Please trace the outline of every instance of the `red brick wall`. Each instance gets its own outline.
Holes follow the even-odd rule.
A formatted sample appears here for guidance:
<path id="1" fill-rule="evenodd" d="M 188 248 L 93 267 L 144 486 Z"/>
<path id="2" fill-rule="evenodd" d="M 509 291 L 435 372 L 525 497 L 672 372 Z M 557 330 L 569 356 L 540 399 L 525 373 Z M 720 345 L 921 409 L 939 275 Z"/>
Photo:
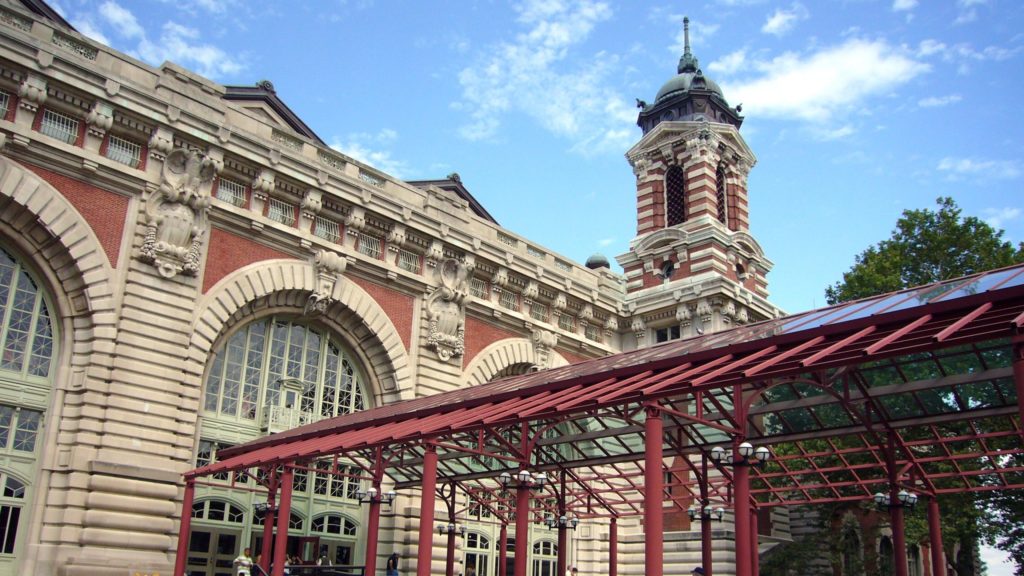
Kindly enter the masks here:
<path id="1" fill-rule="evenodd" d="M 376 284 L 360 278 L 351 278 L 353 282 L 363 288 L 381 307 L 385 312 L 398 332 L 407 351 L 410 349 L 412 336 L 412 324 L 415 301 L 413 297 L 392 289 Z"/>
<path id="2" fill-rule="evenodd" d="M 485 348 L 495 342 L 510 338 L 519 338 L 524 336 L 493 326 L 473 317 L 467 317 L 465 324 L 465 352 L 463 356 L 463 367 L 467 366 Z"/>
<path id="3" fill-rule="evenodd" d="M 107 255 L 112 266 L 116 268 L 127 216 L 129 201 L 128 197 L 117 193 L 99 188 L 90 184 L 58 174 L 34 165 L 25 165 L 31 170 L 55 188 L 70 202 L 89 224 Z"/>
<path id="4" fill-rule="evenodd" d="M 227 231 L 212 226 L 209 241 L 210 247 L 204 272 L 202 292 L 205 294 L 212 286 L 232 272 L 240 268 L 253 263 L 265 260 L 284 258 L 290 258 L 289 255 Z"/>
<path id="5" fill-rule="evenodd" d="M 574 364 L 585 360 L 589 360 L 589 358 L 571 353 L 561 350 L 556 349 L 556 351 L 566 359 L 570 364 Z"/>

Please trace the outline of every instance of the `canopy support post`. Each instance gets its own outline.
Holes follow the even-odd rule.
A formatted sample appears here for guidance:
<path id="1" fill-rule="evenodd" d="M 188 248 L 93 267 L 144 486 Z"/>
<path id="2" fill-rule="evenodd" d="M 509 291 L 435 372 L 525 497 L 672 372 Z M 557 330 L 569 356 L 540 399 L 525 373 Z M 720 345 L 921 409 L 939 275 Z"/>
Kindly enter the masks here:
<path id="1" fill-rule="evenodd" d="M 759 536 L 758 511 L 756 507 L 751 507 L 750 535 L 751 545 L 751 576 L 759 576 Z"/>
<path id="2" fill-rule="evenodd" d="M 617 518 L 613 516 L 610 521 L 609 546 L 609 576 L 618 576 L 617 569 L 618 543 L 618 533 Z"/>
<path id="3" fill-rule="evenodd" d="M 273 568 L 270 576 L 283 576 L 286 560 L 286 552 L 293 484 L 293 469 L 286 464 L 280 478 L 280 485 L 281 495 L 276 517 L 277 531 L 273 555 Z"/>
<path id="4" fill-rule="evenodd" d="M 1017 396 L 1020 433 L 1024 436 L 1024 332 L 1019 331 L 1012 337 L 1012 366 Z"/>
<path id="5" fill-rule="evenodd" d="M 527 558 L 530 547 L 529 529 L 530 521 L 530 501 L 531 489 L 529 484 L 518 481 L 516 489 L 516 542 L 514 558 L 514 576 L 527 576 Z"/>
<path id="6" fill-rule="evenodd" d="M 928 518 L 929 528 L 930 550 L 932 569 L 932 576 L 946 576 L 947 572 L 942 537 L 941 520 L 937 497 L 931 497 L 928 503 Z"/>
<path id="7" fill-rule="evenodd" d="M 499 555 L 497 572 L 498 576 L 507 576 L 507 554 L 508 532 L 508 526 L 506 521 L 502 521 L 499 536 Z"/>
<path id="8" fill-rule="evenodd" d="M 179 526 L 179 536 L 176 553 L 175 566 L 173 576 L 184 576 L 186 566 L 191 527 L 191 516 L 194 499 L 195 485 L 195 480 L 190 478 L 186 480 L 183 498 L 181 518 Z"/>
<path id="9" fill-rule="evenodd" d="M 734 467 L 733 481 L 734 487 L 734 519 L 736 576 L 752 576 L 751 555 L 751 513 L 749 487 L 749 466 L 745 463 Z M 738 450 L 742 439 L 735 439 L 733 448 L 735 462 L 742 462 L 743 458 Z"/>
<path id="10" fill-rule="evenodd" d="M 712 576 L 713 572 L 712 549 L 712 527 L 710 518 L 704 519 L 702 516 L 701 527 L 701 564 L 706 576 Z M 699 478 L 699 485 L 701 496 L 701 512 L 709 503 L 708 478 L 708 465 L 706 453 L 702 452 L 701 459 L 701 472 Z"/>
<path id="11" fill-rule="evenodd" d="M 555 519 L 557 524 L 558 534 L 557 574 L 560 575 L 566 574 L 568 550 L 567 549 L 567 525 L 560 522 L 563 517 L 568 523 L 568 517 L 565 505 L 566 475 L 564 469 L 560 475 L 560 490 L 558 502 L 558 513 L 559 517 Z"/>
<path id="12" fill-rule="evenodd" d="M 645 576 L 663 576 L 663 502 L 664 498 L 662 469 L 663 457 L 663 425 L 661 410 L 655 405 L 648 405 L 646 409 L 645 430 L 645 490 L 644 513 L 645 553 Z"/>
<path id="13" fill-rule="evenodd" d="M 278 487 L 278 475 L 275 468 L 270 474 L 267 498 L 267 508 L 264 516 L 263 539 L 260 554 L 261 567 L 265 572 L 269 573 L 271 560 L 272 547 L 276 514 L 275 510 L 276 494 Z"/>
<path id="14" fill-rule="evenodd" d="M 433 530 L 435 497 L 437 482 L 437 473 L 438 457 L 434 443 L 426 443 L 423 461 L 423 482 L 421 490 L 421 507 L 419 523 L 419 534 L 417 558 L 417 576 L 431 576 L 431 562 L 433 547 Z"/>

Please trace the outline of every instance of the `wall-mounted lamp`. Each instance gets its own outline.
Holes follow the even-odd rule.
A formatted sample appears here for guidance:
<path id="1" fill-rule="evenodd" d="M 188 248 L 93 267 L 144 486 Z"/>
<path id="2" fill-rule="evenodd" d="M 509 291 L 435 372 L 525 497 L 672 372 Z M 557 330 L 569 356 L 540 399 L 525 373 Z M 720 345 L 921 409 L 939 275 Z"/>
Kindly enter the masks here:
<path id="1" fill-rule="evenodd" d="M 715 446 L 711 451 L 711 458 L 720 465 L 731 466 L 762 466 L 765 462 L 771 458 L 771 452 L 765 447 L 759 447 L 755 449 L 751 443 L 745 441 L 738 446 L 739 459 L 730 461 L 726 460 L 727 456 L 727 450 L 721 446 Z"/>

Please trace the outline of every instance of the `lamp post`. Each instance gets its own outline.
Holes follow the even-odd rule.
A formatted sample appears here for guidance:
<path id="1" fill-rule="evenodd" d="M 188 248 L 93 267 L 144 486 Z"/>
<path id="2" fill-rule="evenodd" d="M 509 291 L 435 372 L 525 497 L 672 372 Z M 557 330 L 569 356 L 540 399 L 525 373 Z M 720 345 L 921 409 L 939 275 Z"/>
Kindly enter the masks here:
<path id="1" fill-rule="evenodd" d="M 711 451 L 711 458 L 720 466 L 726 466 L 734 468 L 733 482 L 735 494 L 734 499 L 736 556 L 736 576 L 752 576 L 754 563 L 757 552 L 756 535 L 752 533 L 749 481 L 749 471 L 751 467 L 761 467 L 770 459 L 771 453 L 765 446 L 755 448 L 749 441 L 738 442 L 738 438 L 733 444 L 733 458 L 727 458 L 727 452 L 723 446 L 715 446 Z"/>
<path id="2" fill-rule="evenodd" d="M 918 495 L 903 489 L 897 490 L 895 484 L 890 484 L 890 494 L 879 492 L 872 497 L 879 510 L 888 510 L 892 526 L 894 555 L 893 560 L 896 576 L 907 576 L 908 570 L 906 553 L 904 509 L 912 511 L 918 500 Z"/>
<path id="3" fill-rule="evenodd" d="M 722 521 L 725 514 L 725 509 L 722 507 L 714 508 L 708 504 L 702 507 L 700 507 L 693 505 L 686 510 L 691 521 L 709 522 L 716 521 Z"/>
<path id="4" fill-rule="evenodd" d="M 514 561 L 514 576 L 526 576 L 527 571 L 529 521 L 530 517 L 530 490 L 542 490 L 547 482 L 547 476 L 545 472 L 532 473 L 525 469 L 520 469 L 514 476 L 506 470 L 499 475 L 499 481 L 504 489 L 516 488 L 516 549 Z"/>
<path id="5" fill-rule="evenodd" d="M 356 490 L 356 496 L 359 503 L 369 505 L 367 533 L 366 559 L 367 569 L 372 573 L 376 568 L 377 545 L 379 524 L 380 506 L 382 502 L 392 505 L 397 495 L 396 491 L 392 490 L 382 494 L 377 486 L 371 486 L 364 491 L 361 487 Z"/>

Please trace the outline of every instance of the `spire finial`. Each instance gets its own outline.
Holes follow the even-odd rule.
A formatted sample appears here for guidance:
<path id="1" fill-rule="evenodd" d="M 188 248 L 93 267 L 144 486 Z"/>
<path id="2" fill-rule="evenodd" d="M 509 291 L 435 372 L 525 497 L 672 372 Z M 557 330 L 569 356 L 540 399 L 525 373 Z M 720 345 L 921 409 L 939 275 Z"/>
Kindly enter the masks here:
<path id="1" fill-rule="evenodd" d="M 684 54 L 690 54 L 691 52 L 689 38 L 689 18 L 685 16 L 683 20 L 684 30 Z"/>
<path id="2" fill-rule="evenodd" d="M 698 68 L 698 61 L 691 53 L 689 37 L 689 18 L 685 16 L 683 20 L 684 30 L 684 53 L 680 59 L 677 71 L 681 74 L 685 72 L 696 72 Z"/>

